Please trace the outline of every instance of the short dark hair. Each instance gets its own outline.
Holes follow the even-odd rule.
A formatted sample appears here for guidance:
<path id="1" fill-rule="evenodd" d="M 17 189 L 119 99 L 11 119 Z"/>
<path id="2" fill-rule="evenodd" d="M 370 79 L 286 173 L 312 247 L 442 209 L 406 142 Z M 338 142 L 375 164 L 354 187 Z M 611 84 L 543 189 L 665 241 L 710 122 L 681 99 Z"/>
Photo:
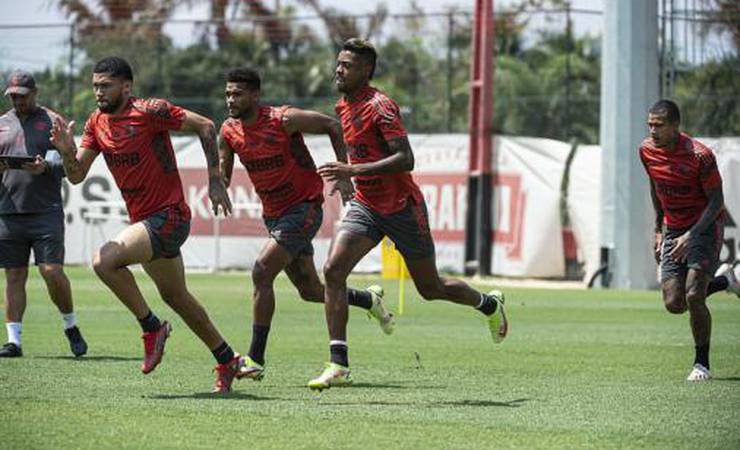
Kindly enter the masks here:
<path id="1" fill-rule="evenodd" d="M 351 52 L 362 58 L 371 67 L 369 75 L 369 79 L 372 79 L 375 71 L 377 58 L 377 53 L 373 45 L 369 41 L 358 38 L 351 38 L 346 40 L 342 46 L 342 50 Z"/>
<path id="2" fill-rule="evenodd" d="M 129 81 L 133 81 L 133 72 L 129 63 L 123 58 L 115 56 L 106 57 L 98 61 L 93 68 L 93 73 L 106 73 L 116 78 L 121 78 Z"/>
<path id="3" fill-rule="evenodd" d="M 245 68 L 238 68 L 228 71 L 226 75 L 226 81 L 236 83 L 244 83 L 250 91 L 260 90 L 261 86 L 261 79 L 258 73 L 254 69 L 243 67 Z"/>
<path id="4" fill-rule="evenodd" d="M 669 123 L 680 123 L 680 113 L 678 105 L 674 102 L 670 100 L 666 99 L 661 99 L 652 106 L 649 111 L 650 114 L 661 115 L 665 116 Z"/>

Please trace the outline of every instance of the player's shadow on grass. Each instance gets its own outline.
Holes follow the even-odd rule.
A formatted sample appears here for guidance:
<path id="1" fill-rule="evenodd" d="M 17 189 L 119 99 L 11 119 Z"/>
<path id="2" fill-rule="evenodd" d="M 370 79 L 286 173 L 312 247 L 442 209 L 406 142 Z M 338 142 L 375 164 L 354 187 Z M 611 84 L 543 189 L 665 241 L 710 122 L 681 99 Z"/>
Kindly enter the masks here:
<path id="1" fill-rule="evenodd" d="M 713 377 L 713 380 L 718 381 L 725 381 L 736 382 L 740 382 L 740 377 Z"/>
<path id="2" fill-rule="evenodd" d="M 483 407 L 501 407 L 518 408 L 531 399 L 525 398 L 518 399 L 507 401 L 475 400 L 446 401 L 432 402 L 432 406 L 460 406 Z"/>
<path id="3" fill-rule="evenodd" d="M 361 383 L 355 383 L 347 387 L 350 389 L 362 388 L 383 389 L 404 389 L 423 390 L 442 389 L 446 389 L 448 386 L 440 385 L 424 385 L 412 384 L 406 385 L 399 383 L 369 383 L 363 382 Z"/>
<path id="4" fill-rule="evenodd" d="M 140 361 L 142 357 L 127 357 L 121 356 L 99 355 L 76 357 L 71 355 L 67 356 L 57 355 L 55 356 L 37 356 L 34 358 L 42 359 L 63 360 L 80 361 L 82 362 L 86 361 L 95 362 L 113 362 L 136 361 Z"/>
<path id="5" fill-rule="evenodd" d="M 259 396 L 242 392 L 233 392 L 226 394 L 222 394 L 207 392 L 198 392 L 191 394 L 161 394 L 144 396 L 149 399 L 160 400 L 202 399 L 200 400 L 232 400 L 268 401 L 283 400 L 282 398 Z"/>

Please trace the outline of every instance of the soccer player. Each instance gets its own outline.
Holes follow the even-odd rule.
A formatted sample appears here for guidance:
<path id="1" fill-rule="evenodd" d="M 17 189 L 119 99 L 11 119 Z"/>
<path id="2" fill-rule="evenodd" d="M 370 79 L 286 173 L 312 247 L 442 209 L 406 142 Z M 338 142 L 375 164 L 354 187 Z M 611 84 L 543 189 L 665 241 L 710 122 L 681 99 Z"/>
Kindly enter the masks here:
<path id="1" fill-rule="evenodd" d="M 0 357 L 22 357 L 21 327 L 27 299 L 26 288 L 30 252 L 33 248 L 35 262 L 44 280 L 50 297 L 62 315 L 65 335 L 69 341 L 71 351 L 77 358 L 87 353 L 87 345 L 77 326 L 69 280 L 64 272 L 64 216 L 61 192 L 61 180 L 64 173 L 57 153 L 50 142 L 50 131 L 57 114 L 35 102 L 38 90 L 32 73 L 16 70 L 9 77 L 5 93 L 11 100 L 14 108 L 0 117 L 0 156 L 34 156 L 34 161 L 25 163 L 19 168 L 10 168 L 8 162 L 0 161 L 0 260 L 0 264 L 5 270 L 6 285 L 5 294 L 5 310 L 8 341 L 0 350 Z"/>
<path id="2" fill-rule="evenodd" d="M 225 93 L 229 117 L 221 127 L 219 149 L 222 171 L 226 186 L 230 184 L 235 152 L 243 164 L 263 204 L 264 220 L 270 236 L 261 251 L 252 271 L 252 278 L 254 287 L 252 341 L 240 375 L 257 380 L 263 378 L 265 348 L 275 306 L 273 283 L 280 271 L 284 270 L 304 301 L 323 303 L 324 299 L 324 288 L 317 274 L 313 259 L 314 250 L 311 242 L 322 222 L 323 183 L 301 133 L 327 134 L 330 139 L 338 160 L 346 162 L 346 151 L 340 124 L 334 119 L 320 113 L 287 106 L 274 107 L 260 105 L 261 79 L 254 70 L 244 68 L 231 70 L 227 75 Z M 392 333 L 394 324 L 392 315 L 385 309 L 382 299 L 383 292 L 381 286 L 371 286 L 365 291 L 347 289 L 347 304 L 363 308 L 376 319 L 386 334 Z M 344 201 L 350 199 L 353 189 L 350 180 L 338 180 L 332 192 L 339 191 Z"/>
<path id="3" fill-rule="evenodd" d="M 345 299 L 346 279 L 357 263 L 386 236 L 393 241 L 403 257 L 418 291 L 425 300 L 441 299 L 476 308 L 485 315 L 494 342 L 499 343 L 506 337 L 508 328 L 504 307 L 504 295 L 495 289 L 488 294 L 478 292 L 460 280 L 439 277 L 425 202 L 410 173 L 414 166 L 414 157 L 401 118 L 398 106 L 385 94 L 369 85 L 374 73 L 377 57 L 375 49 L 368 42 L 354 38 L 345 42 L 337 57 L 335 73 L 335 85 L 343 95 L 336 105 L 336 111 L 340 118 L 351 164 L 340 162 L 329 162 L 318 169 L 319 175 L 330 181 L 354 178 L 356 192 L 331 247 L 324 269 L 325 281 L 325 307 L 330 339 L 330 362 L 319 376 L 307 383 L 313 390 L 351 383 L 346 337 L 347 307 Z"/>
<path id="4" fill-rule="evenodd" d="M 99 277 L 138 320 L 142 328 L 145 354 L 141 370 L 145 375 L 154 370 L 162 358 L 166 341 L 172 328 L 169 322 L 160 320 L 150 309 L 127 266 L 140 263 L 156 285 L 163 300 L 176 312 L 211 351 L 217 362 L 214 392 L 229 392 L 233 379 L 244 361 L 226 342 L 209 318 L 205 310 L 187 289 L 180 249 L 189 234 L 191 213 L 185 201 L 169 131 L 177 130 L 196 133 L 200 138 L 208 163 L 209 194 L 214 214 L 231 212 L 231 204 L 220 176 L 215 126 L 211 120 L 161 99 L 132 97 L 133 74 L 129 63 L 120 57 L 106 57 L 97 62 L 93 69 L 92 84 L 98 107 L 87 119 L 79 151 L 72 137 L 74 122 L 67 125 L 58 118 L 52 131 L 52 141 L 61 152 L 66 175 L 73 184 L 84 179 L 95 158 L 102 153 L 126 203 L 131 224 L 99 249 L 94 256 L 93 267 Z"/>
<path id="5" fill-rule="evenodd" d="M 711 316 L 705 301 L 708 296 L 718 291 L 728 290 L 740 296 L 740 287 L 731 266 L 724 274 L 714 277 L 722 245 L 725 216 L 722 182 L 713 153 L 708 147 L 680 131 L 680 114 L 678 106 L 670 100 L 660 100 L 650 108 L 647 123 L 650 135 L 639 147 L 639 155 L 650 180 L 650 193 L 656 215 L 654 254 L 660 266 L 662 293 L 665 307 L 670 313 L 679 314 L 689 311 L 691 328 L 695 344 L 695 361 L 687 380 L 697 382 L 711 379 L 709 356 L 711 329 Z"/>

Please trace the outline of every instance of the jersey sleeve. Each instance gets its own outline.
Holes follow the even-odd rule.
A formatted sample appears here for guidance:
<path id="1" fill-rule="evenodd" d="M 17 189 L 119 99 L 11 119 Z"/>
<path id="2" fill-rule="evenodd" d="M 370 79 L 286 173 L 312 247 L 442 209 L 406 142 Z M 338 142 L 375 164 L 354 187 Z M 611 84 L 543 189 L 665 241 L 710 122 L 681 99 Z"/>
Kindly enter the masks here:
<path id="1" fill-rule="evenodd" d="M 388 141 L 401 137 L 407 136 L 407 133 L 403 125 L 399 108 L 394 102 L 386 98 L 377 98 L 374 103 L 373 114 L 373 119 L 378 129 L 385 140 Z"/>
<path id="2" fill-rule="evenodd" d="M 180 130 L 185 120 L 185 110 L 182 108 L 173 104 L 166 100 L 155 98 L 149 98 L 144 101 L 144 111 L 150 119 L 150 126 L 156 131 L 173 131 Z"/>
<path id="3" fill-rule="evenodd" d="M 700 180 L 702 187 L 705 192 L 721 187 L 722 182 L 714 154 L 708 149 L 698 152 L 697 155 L 699 162 L 699 168 Z"/>
<path id="4" fill-rule="evenodd" d="M 85 124 L 81 141 L 81 147 L 93 150 L 99 153 L 102 149 L 99 143 L 95 134 L 95 116 L 91 115 L 87 120 Z"/>

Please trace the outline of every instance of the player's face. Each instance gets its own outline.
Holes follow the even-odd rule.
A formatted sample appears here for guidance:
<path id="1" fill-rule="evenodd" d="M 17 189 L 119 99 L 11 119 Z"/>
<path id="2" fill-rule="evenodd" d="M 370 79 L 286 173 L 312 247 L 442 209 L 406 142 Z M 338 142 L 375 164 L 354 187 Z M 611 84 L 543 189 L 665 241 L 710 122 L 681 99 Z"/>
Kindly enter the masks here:
<path id="1" fill-rule="evenodd" d="M 101 112 L 108 113 L 116 112 L 129 97 L 131 88 L 131 81 L 116 77 L 114 77 L 107 73 L 93 73 L 93 90 L 98 107 Z"/>
<path id="2" fill-rule="evenodd" d="M 227 82 L 225 90 L 225 98 L 229 116 L 233 118 L 246 118 L 253 114 L 259 103 L 259 90 L 249 90 L 244 83 L 232 82 Z"/>
<path id="3" fill-rule="evenodd" d="M 32 90 L 32 91 L 25 95 L 17 94 L 10 94 L 9 96 L 14 108 L 18 114 L 24 115 L 28 115 L 32 112 L 36 105 L 35 101 L 36 97 L 36 90 Z"/>
<path id="4" fill-rule="evenodd" d="M 359 89 L 367 83 L 369 77 L 367 64 L 357 55 L 349 51 L 343 50 L 338 54 L 335 71 L 335 83 L 339 92 L 346 93 L 352 93 Z"/>
<path id="5" fill-rule="evenodd" d="M 670 123 L 665 115 L 659 114 L 649 114 L 647 123 L 651 138 L 655 146 L 660 148 L 668 146 L 672 144 L 678 134 L 678 123 Z"/>

